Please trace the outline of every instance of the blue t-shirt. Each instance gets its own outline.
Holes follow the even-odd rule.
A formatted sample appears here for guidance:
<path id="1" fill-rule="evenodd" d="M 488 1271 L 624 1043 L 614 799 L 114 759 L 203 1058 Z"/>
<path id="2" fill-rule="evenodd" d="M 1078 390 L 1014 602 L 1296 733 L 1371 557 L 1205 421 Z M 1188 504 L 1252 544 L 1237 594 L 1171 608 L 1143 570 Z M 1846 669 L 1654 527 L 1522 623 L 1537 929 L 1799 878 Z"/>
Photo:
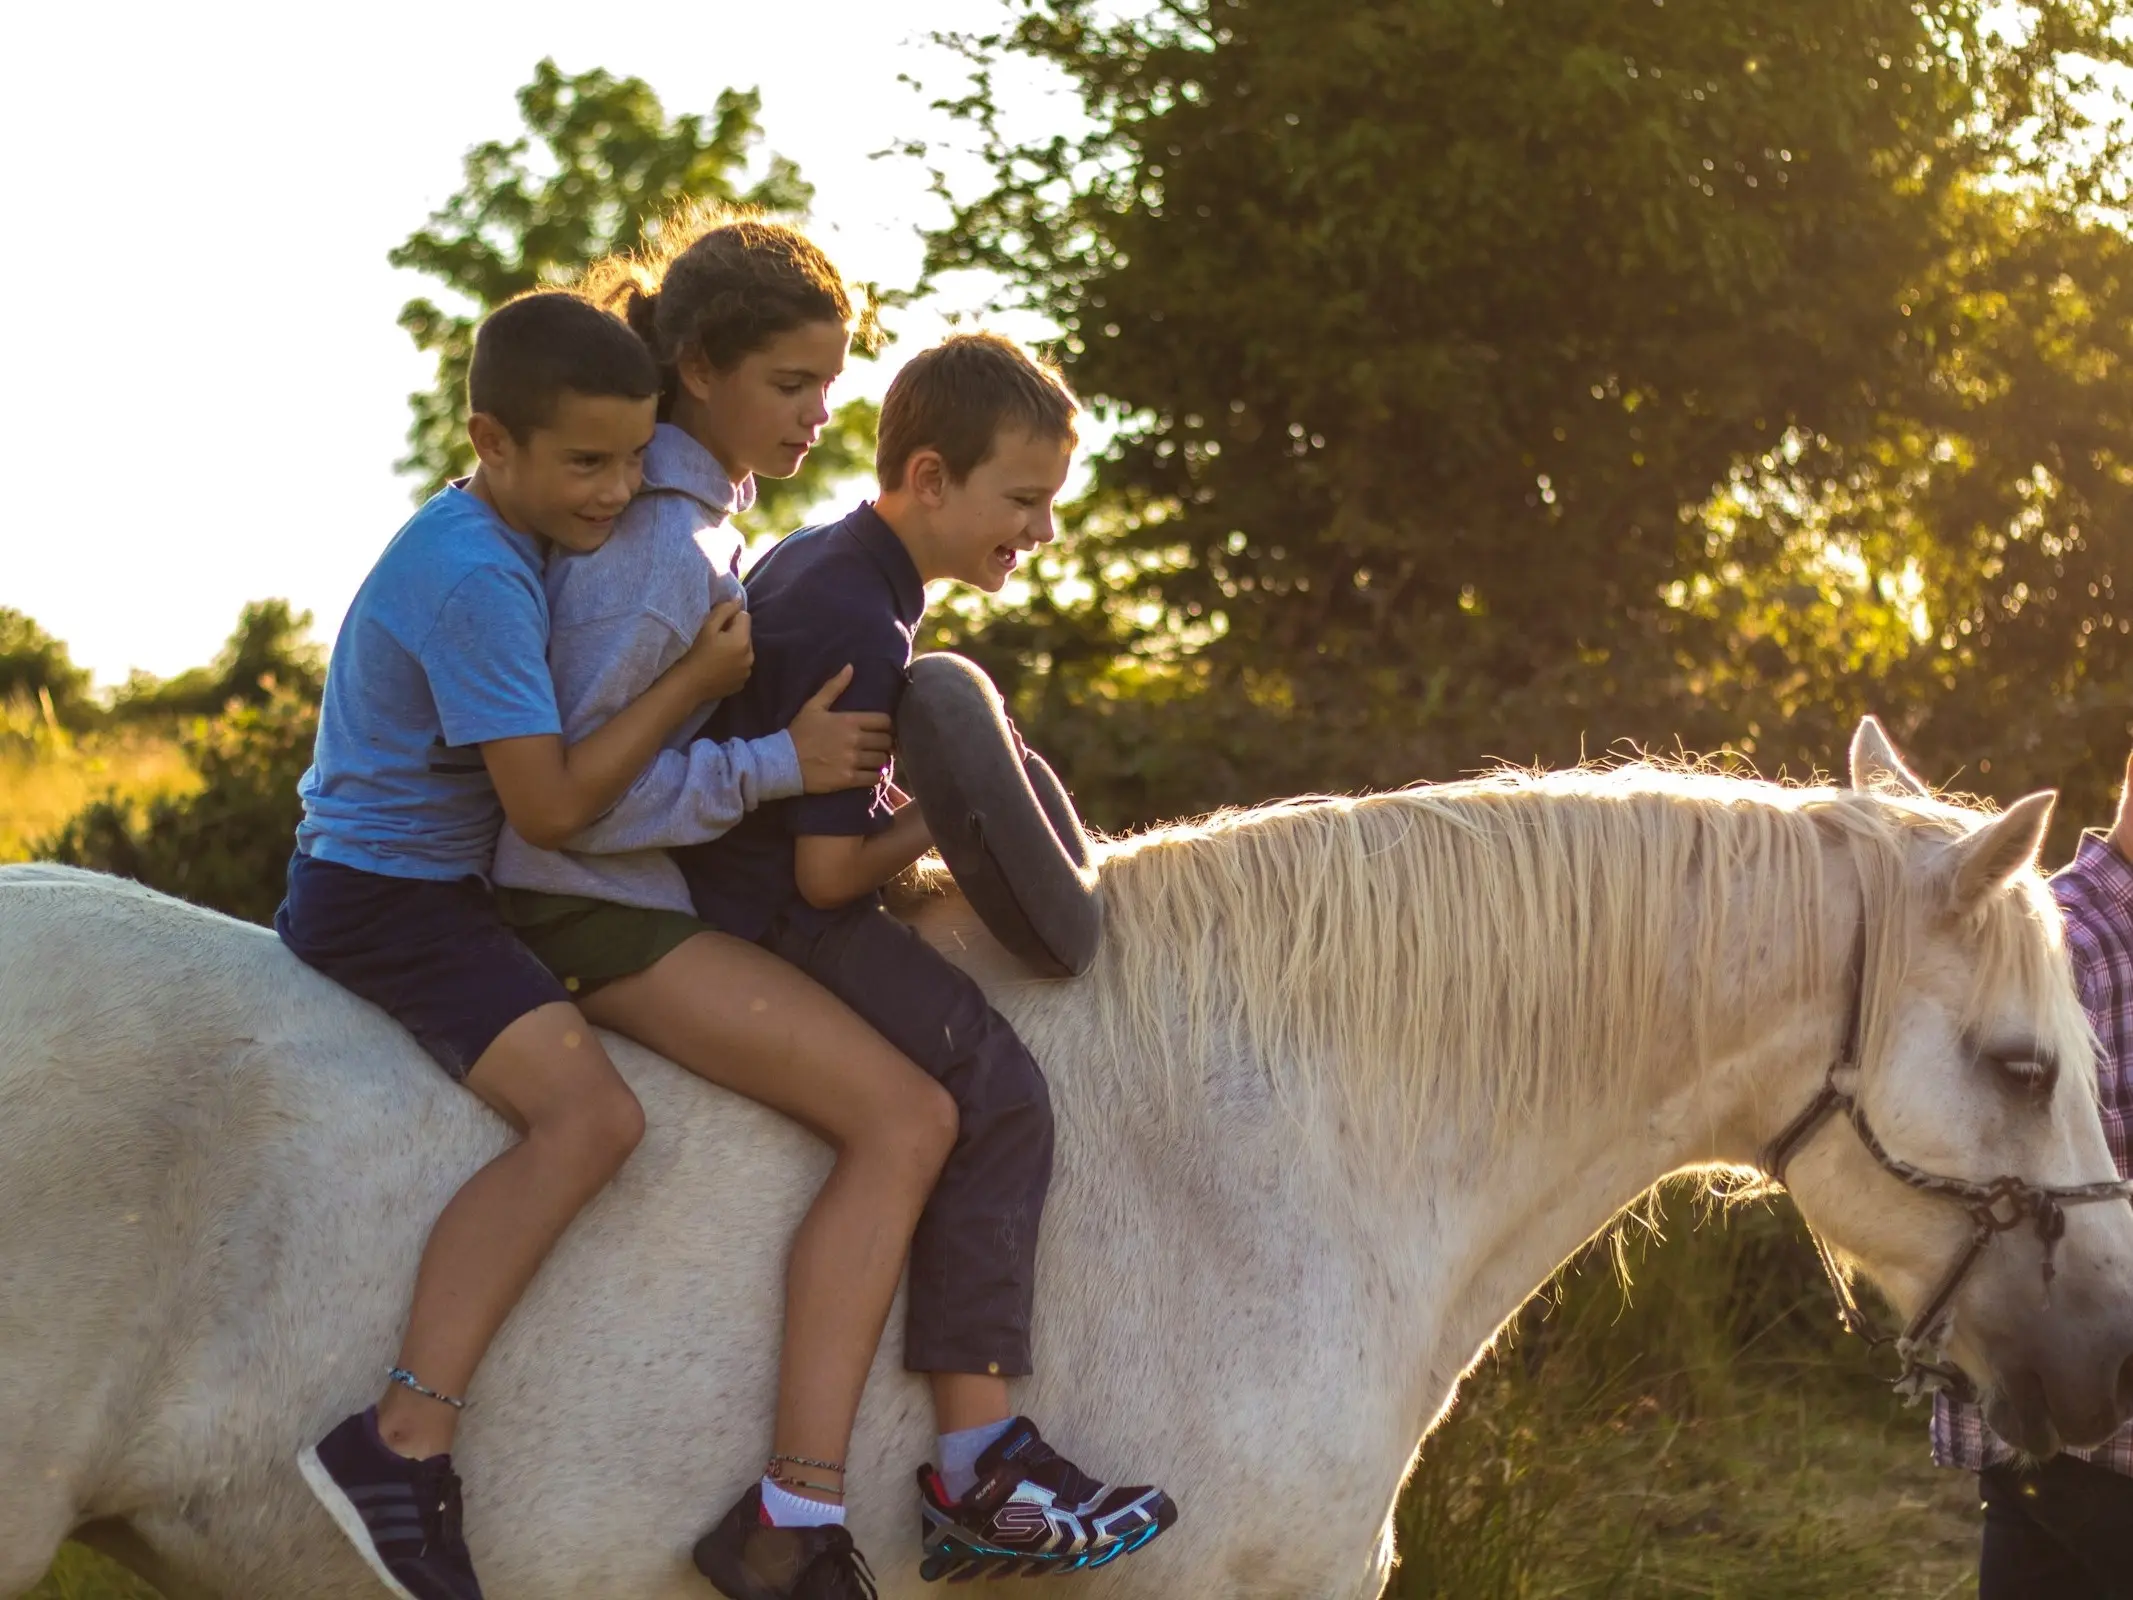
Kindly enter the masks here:
<path id="1" fill-rule="evenodd" d="M 782 541 L 749 573 L 746 584 L 755 660 L 747 683 L 719 706 L 703 730 L 704 737 L 729 740 L 758 738 L 787 727 L 802 707 L 847 663 L 855 675 L 834 709 L 895 714 L 925 606 L 924 585 L 903 543 L 869 503 L 835 523 L 800 530 Z M 878 786 L 766 801 L 721 838 L 675 850 L 699 917 L 721 931 L 746 939 L 759 939 L 779 915 L 822 924 L 840 913 L 816 911 L 798 894 L 793 840 L 800 836 L 868 836 L 888 828 L 893 818 L 887 770 Z"/>
<path id="2" fill-rule="evenodd" d="M 298 787 L 305 811 L 296 842 L 305 855 L 402 879 L 451 879 L 487 873 L 504 814 L 477 746 L 488 741 L 560 733 L 561 725 L 546 656 L 549 627 L 541 542 L 510 529 L 484 501 L 454 485 L 431 498 L 394 537 L 361 587 L 339 632 L 326 678 L 313 763 Z"/>

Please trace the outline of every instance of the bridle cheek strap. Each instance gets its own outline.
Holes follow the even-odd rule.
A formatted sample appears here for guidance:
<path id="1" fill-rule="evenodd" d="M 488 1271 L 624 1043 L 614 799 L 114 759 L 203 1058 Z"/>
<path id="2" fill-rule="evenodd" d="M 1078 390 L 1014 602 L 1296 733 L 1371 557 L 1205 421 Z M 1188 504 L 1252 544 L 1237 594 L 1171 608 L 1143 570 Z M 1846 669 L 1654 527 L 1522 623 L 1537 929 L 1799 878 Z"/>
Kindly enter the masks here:
<path id="1" fill-rule="evenodd" d="M 1930 1173 L 1890 1155 L 1875 1134 L 1856 1096 L 1839 1085 L 1839 1075 L 1848 1071 L 1856 1082 L 1865 1004 L 1866 923 L 1863 911 L 1852 946 L 1850 996 L 1844 1041 L 1815 1099 L 1772 1140 L 1761 1161 L 1764 1171 L 1781 1186 L 1791 1160 L 1835 1112 L 1844 1112 L 1864 1147 L 1883 1170 L 1914 1190 L 1955 1200 L 1972 1221 L 1971 1237 L 1918 1311 L 1897 1336 L 1876 1332 L 1861 1310 L 1827 1243 L 1810 1227 L 1810 1235 L 1836 1299 L 1841 1325 L 1873 1346 L 1892 1345 L 1903 1365 L 1893 1386 L 1910 1400 L 1938 1390 L 1964 1401 L 1976 1399 L 1975 1387 L 1961 1370 L 1943 1359 L 1941 1350 L 1952 1300 L 1995 1237 L 2031 1222 L 2043 1246 L 2043 1282 L 2047 1304 L 2055 1271 L 2054 1250 L 2066 1227 L 2065 1206 L 2133 1199 L 2133 1180 L 2063 1186 L 2038 1185 L 2010 1174 L 1985 1183 Z"/>

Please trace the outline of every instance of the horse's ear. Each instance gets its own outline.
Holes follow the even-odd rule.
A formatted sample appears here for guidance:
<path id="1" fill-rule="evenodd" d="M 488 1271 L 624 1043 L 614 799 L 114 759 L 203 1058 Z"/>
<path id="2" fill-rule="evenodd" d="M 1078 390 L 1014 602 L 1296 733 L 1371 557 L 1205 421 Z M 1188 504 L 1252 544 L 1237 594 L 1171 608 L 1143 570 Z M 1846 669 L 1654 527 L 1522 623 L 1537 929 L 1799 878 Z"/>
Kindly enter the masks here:
<path id="1" fill-rule="evenodd" d="M 1928 786 L 1907 768 L 1877 718 L 1870 714 L 1862 717 L 1850 745 L 1851 789 L 1864 793 L 1877 788 L 1892 788 L 1900 793 L 1923 797 L 1931 794 Z"/>
<path id="2" fill-rule="evenodd" d="M 2056 791 L 2041 791 L 2022 798 L 2002 814 L 1990 820 L 1954 847 L 1956 864 L 1951 896 L 1958 910 L 1968 910 L 2033 865 L 2042 846 L 2057 797 Z"/>

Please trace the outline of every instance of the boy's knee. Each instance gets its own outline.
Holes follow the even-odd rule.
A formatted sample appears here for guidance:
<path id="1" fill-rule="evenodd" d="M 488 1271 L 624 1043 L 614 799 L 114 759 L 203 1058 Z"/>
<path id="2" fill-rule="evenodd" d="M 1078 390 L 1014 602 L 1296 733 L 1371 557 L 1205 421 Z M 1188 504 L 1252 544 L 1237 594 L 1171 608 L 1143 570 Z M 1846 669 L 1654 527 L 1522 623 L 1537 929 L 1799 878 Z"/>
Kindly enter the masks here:
<path id="1" fill-rule="evenodd" d="M 1012 1049 L 997 1050 L 983 1075 L 982 1106 L 965 1106 L 966 1116 L 980 1110 L 995 1118 L 1010 1117 L 1025 1127 L 1042 1130 L 1048 1140 L 1053 1123 L 1053 1108 L 1048 1081 L 1032 1055 L 1016 1040 Z"/>

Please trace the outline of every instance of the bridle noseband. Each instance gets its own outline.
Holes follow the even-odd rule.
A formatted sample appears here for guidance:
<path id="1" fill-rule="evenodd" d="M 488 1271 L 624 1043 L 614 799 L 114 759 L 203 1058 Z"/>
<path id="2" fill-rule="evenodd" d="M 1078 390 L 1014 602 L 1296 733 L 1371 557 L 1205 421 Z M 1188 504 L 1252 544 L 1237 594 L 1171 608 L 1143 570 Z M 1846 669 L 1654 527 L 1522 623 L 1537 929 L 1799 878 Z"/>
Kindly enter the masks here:
<path id="1" fill-rule="evenodd" d="M 1839 1085 L 1839 1073 L 1851 1072 L 1856 1082 L 1865 1011 L 1867 924 L 1862 910 L 1852 949 L 1850 999 L 1843 1043 L 1817 1096 L 1768 1145 L 1760 1165 L 1781 1186 L 1790 1161 L 1832 1115 L 1842 1110 L 1867 1151 L 1883 1170 L 1914 1190 L 1955 1200 L 1973 1223 L 1970 1239 L 1911 1321 L 1895 1336 L 1875 1331 L 1861 1309 L 1825 1240 L 1810 1226 L 1809 1233 L 1833 1291 L 1843 1328 L 1865 1339 L 1871 1349 L 1890 1344 L 1903 1364 L 1893 1388 L 1910 1399 L 1941 1390 L 1964 1402 L 1976 1399 L 1975 1387 L 1961 1369 L 1946 1361 L 1941 1350 L 1950 1303 L 1994 1238 L 2031 1222 L 2044 1248 L 2043 1277 L 2047 1298 L 2054 1273 L 2053 1250 L 2066 1229 L 2065 1206 L 2133 1198 L 2133 1180 L 2065 1186 L 2038 1185 L 2010 1174 L 1984 1183 L 1930 1173 L 1890 1155 L 1873 1131 L 1857 1096 Z"/>

